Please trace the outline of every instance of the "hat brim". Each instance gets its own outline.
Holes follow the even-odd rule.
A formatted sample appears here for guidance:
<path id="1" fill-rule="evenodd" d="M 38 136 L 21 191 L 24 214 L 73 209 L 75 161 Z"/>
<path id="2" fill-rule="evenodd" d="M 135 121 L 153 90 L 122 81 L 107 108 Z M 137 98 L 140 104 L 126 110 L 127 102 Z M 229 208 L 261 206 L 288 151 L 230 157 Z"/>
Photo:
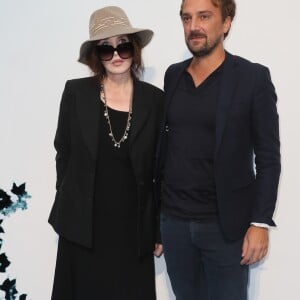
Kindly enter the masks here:
<path id="1" fill-rule="evenodd" d="M 87 64 L 88 60 L 88 56 L 90 53 L 90 49 L 93 43 L 93 42 L 104 39 L 119 35 L 123 35 L 134 34 L 138 36 L 140 40 L 142 48 L 146 46 L 151 40 L 153 36 L 153 31 L 148 29 L 132 28 L 125 28 L 122 30 L 118 30 L 118 32 L 107 32 L 106 34 L 102 34 L 94 36 L 93 38 L 83 42 L 80 48 L 80 52 L 79 56 L 78 61 L 84 64 Z"/>

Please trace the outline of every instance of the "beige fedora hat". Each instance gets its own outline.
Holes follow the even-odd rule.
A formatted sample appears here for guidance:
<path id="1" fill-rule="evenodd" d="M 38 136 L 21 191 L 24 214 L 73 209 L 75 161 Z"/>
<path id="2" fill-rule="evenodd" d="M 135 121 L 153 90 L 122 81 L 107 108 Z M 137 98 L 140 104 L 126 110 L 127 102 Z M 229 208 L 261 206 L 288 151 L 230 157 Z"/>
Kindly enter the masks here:
<path id="1" fill-rule="evenodd" d="M 141 43 L 142 47 L 146 46 L 151 40 L 153 35 L 153 31 L 148 29 L 135 28 L 131 25 L 129 20 L 127 16 L 124 11 L 120 8 L 116 6 L 108 6 L 101 9 L 97 10 L 93 12 L 90 18 L 89 27 L 89 33 L 90 39 L 86 41 L 82 44 L 80 48 L 80 52 L 78 61 L 82 63 L 87 64 L 87 56 L 90 52 L 90 48 L 93 42 L 99 40 L 119 35 L 128 34 L 135 34 L 139 36 Z"/>

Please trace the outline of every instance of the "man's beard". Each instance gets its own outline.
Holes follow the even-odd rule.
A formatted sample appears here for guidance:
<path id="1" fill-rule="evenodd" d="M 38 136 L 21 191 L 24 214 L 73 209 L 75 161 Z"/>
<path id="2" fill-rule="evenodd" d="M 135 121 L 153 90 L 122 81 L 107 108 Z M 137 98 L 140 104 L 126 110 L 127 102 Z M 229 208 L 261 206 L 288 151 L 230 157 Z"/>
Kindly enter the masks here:
<path id="1" fill-rule="evenodd" d="M 192 31 L 189 36 L 187 40 L 186 39 L 186 44 L 189 50 L 193 55 L 193 56 L 198 58 L 206 56 L 212 53 L 213 51 L 218 45 L 222 39 L 222 36 L 219 37 L 213 41 L 209 43 L 206 35 L 201 33 L 197 31 Z M 199 49 L 195 50 L 191 48 L 188 42 L 188 40 L 192 39 L 193 38 L 205 38 L 206 40 L 205 44 Z"/>

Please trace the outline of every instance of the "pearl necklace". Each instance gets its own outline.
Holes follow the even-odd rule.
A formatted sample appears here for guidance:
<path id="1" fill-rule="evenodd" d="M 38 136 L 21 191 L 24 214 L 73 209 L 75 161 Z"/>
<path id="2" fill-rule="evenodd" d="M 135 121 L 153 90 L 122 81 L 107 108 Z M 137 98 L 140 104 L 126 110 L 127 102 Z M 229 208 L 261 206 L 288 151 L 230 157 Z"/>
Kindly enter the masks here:
<path id="1" fill-rule="evenodd" d="M 100 100 L 103 100 L 104 104 L 104 115 L 107 121 L 109 128 L 109 135 L 112 140 L 114 144 L 114 147 L 119 148 L 120 148 L 122 142 L 124 142 L 128 137 L 129 131 L 131 126 L 132 110 L 132 96 L 131 94 L 130 101 L 128 115 L 125 130 L 120 140 L 118 142 L 116 139 L 113 133 L 110 119 L 108 111 L 107 103 L 105 93 L 104 85 L 102 82 L 100 85 Z"/>

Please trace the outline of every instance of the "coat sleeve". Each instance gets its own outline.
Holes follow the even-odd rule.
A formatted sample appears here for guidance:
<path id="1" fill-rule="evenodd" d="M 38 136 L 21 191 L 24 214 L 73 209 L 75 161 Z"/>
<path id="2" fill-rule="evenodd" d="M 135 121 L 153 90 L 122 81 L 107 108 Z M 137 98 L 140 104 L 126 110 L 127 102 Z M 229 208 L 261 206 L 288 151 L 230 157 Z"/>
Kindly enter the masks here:
<path id="1" fill-rule="evenodd" d="M 256 197 L 252 213 L 252 222 L 263 223 L 271 225 L 275 225 L 272 219 L 275 207 L 277 196 L 277 192 L 281 168 L 280 159 L 279 121 L 276 105 L 277 99 L 274 87 L 272 83 L 269 71 L 267 68 L 263 67 L 261 72 L 257 72 L 257 81 L 252 110 L 252 129 L 254 141 L 254 147 L 256 174 L 256 186 L 255 191 Z"/>

